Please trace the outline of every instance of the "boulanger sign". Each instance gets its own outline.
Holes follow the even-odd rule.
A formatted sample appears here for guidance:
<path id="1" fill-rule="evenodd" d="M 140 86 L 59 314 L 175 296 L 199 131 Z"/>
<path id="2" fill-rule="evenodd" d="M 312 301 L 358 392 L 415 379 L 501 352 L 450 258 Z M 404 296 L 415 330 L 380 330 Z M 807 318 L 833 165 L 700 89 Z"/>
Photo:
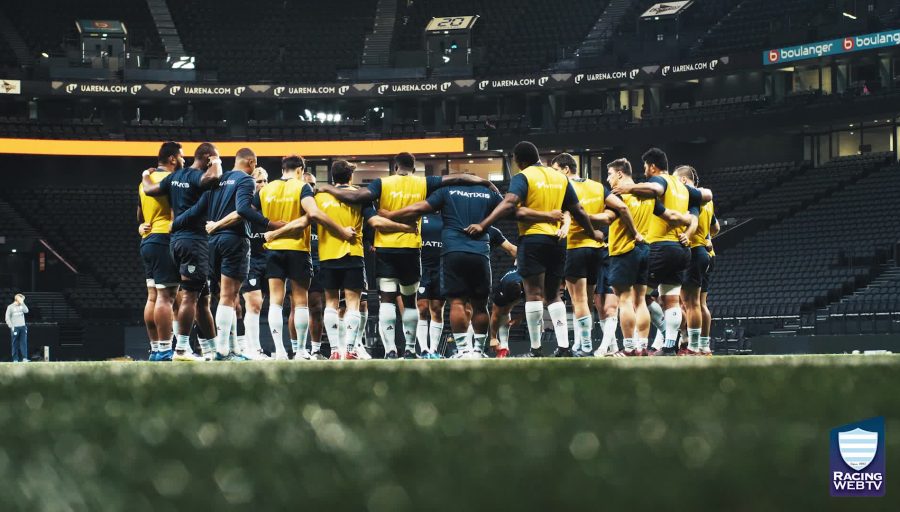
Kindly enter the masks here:
<path id="1" fill-rule="evenodd" d="M 850 36 L 824 41 L 768 50 L 763 52 L 762 57 L 764 66 L 834 55 L 887 47 L 900 46 L 900 29 L 890 31 L 854 36 Z"/>

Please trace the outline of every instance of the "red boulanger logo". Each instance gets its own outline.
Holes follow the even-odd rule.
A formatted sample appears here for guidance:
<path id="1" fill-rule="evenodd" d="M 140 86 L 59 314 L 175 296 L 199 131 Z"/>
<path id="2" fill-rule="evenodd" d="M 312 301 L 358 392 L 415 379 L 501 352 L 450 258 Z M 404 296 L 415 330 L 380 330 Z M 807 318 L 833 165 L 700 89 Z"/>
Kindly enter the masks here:
<path id="1" fill-rule="evenodd" d="M 773 49 L 768 52 L 768 58 L 770 62 L 777 62 L 779 59 L 779 54 L 778 50 Z"/>
<path id="2" fill-rule="evenodd" d="M 844 39 L 843 43 L 843 47 L 845 51 L 851 51 L 854 47 L 855 46 L 854 41 L 852 37 L 848 37 Z"/>

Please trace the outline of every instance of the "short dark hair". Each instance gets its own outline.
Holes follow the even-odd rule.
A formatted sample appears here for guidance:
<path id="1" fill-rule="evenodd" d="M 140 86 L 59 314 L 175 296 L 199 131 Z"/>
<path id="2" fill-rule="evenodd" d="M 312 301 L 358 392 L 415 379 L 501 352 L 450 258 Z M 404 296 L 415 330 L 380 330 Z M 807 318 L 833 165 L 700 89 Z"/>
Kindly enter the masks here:
<path id="1" fill-rule="evenodd" d="M 555 163 L 562 169 L 568 168 L 570 172 L 575 173 L 578 171 L 578 165 L 575 159 L 571 154 L 567 153 L 562 153 L 555 156 L 551 161 L 551 166 Z"/>
<path id="2" fill-rule="evenodd" d="M 332 165 L 331 171 L 333 183 L 340 184 L 345 184 L 349 183 L 357 166 L 345 160 L 337 160 Z"/>
<path id="3" fill-rule="evenodd" d="M 416 159 L 411 153 L 407 152 L 403 152 L 395 155 L 395 163 L 398 167 L 408 169 L 414 169 Z"/>
<path id="4" fill-rule="evenodd" d="M 182 146 L 180 143 L 172 141 L 167 141 L 162 144 L 158 153 L 158 163 L 162 164 L 166 164 L 171 157 L 177 157 L 182 150 Z"/>
<path id="5" fill-rule="evenodd" d="M 305 160 L 300 156 L 295 154 L 291 154 L 286 156 L 282 158 L 282 170 L 287 171 L 293 171 L 299 168 L 299 169 L 304 170 L 305 168 Z"/>
<path id="6" fill-rule="evenodd" d="M 255 158 L 256 156 L 255 152 L 252 149 L 244 147 L 246 148 L 240 148 L 236 153 L 236 159 L 241 159 L 245 160 L 251 158 Z"/>
<path id="7" fill-rule="evenodd" d="M 625 158 L 622 158 L 614 160 L 607 165 L 608 169 L 612 169 L 616 171 L 619 171 L 628 176 L 632 176 L 632 167 L 629 161 Z"/>
<path id="8" fill-rule="evenodd" d="M 217 149 L 214 144 L 208 142 L 204 142 L 199 145 L 196 149 L 194 155 L 194 159 L 200 159 L 207 158 L 211 156 L 217 152 Z"/>
<path id="9" fill-rule="evenodd" d="M 668 160 L 665 152 L 658 148 L 652 147 L 645 152 L 642 156 L 642 161 L 647 164 L 656 166 L 659 170 L 668 171 Z"/>
<path id="10" fill-rule="evenodd" d="M 515 145 L 513 152 L 514 159 L 517 163 L 529 166 L 537 164 L 540 160 L 540 156 L 537 147 L 532 143 L 528 141 L 522 141 Z"/>

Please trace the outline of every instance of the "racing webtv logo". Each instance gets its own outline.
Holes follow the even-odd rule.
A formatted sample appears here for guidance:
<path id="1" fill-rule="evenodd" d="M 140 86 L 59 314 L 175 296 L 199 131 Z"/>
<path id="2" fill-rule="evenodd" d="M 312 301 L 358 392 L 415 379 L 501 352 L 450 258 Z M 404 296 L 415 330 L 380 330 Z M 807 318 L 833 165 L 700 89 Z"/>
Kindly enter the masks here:
<path id="1" fill-rule="evenodd" d="M 845 425 L 832 429 L 830 435 L 830 455 L 829 476 L 831 497 L 879 497 L 885 495 L 885 434 L 884 417 L 877 417 Z"/>

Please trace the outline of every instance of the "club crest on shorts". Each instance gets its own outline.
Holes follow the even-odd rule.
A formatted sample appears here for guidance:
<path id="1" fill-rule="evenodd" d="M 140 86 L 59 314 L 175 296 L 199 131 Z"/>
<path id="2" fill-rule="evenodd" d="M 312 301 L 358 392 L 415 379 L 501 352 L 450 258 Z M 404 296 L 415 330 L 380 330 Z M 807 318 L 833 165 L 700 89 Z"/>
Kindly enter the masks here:
<path id="1" fill-rule="evenodd" d="M 251 286 L 256 286 L 257 282 L 257 279 L 255 278 L 251 279 L 248 280 L 250 281 L 248 281 Z"/>
<path id="2" fill-rule="evenodd" d="M 194 265 L 188 265 L 187 268 L 188 272 L 191 274 L 195 273 L 196 269 L 196 266 Z"/>

